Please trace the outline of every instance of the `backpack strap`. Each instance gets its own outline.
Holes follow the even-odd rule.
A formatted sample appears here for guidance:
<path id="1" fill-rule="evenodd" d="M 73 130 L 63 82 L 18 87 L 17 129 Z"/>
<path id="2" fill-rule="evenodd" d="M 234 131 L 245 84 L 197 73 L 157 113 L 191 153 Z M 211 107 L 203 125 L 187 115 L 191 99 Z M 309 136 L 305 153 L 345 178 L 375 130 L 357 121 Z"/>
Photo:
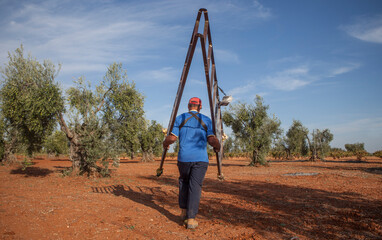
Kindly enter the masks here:
<path id="1" fill-rule="evenodd" d="M 192 114 L 191 116 L 184 120 L 179 126 L 179 132 L 181 129 L 188 121 L 189 120 L 194 116 Z"/>
<path id="2" fill-rule="evenodd" d="M 207 127 L 205 123 L 197 116 L 197 114 L 192 113 L 194 112 L 188 112 L 192 115 L 186 119 L 181 123 L 179 127 L 179 131 L 180 131 L 182 127 L 186 124 L 186 122 L 192 118 L 193 117 L 198 120 L 198 122 L 202 125 L 203 129 L 207 132 Z"/>

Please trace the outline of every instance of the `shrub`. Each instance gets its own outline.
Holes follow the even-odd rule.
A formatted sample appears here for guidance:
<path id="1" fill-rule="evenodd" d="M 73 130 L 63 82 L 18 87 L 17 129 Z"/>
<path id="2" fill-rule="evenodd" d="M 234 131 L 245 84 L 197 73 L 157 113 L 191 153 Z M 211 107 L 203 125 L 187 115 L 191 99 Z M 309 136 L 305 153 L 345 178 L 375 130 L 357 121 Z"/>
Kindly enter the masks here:
<path id="1" fill-rule="evenodd" d="M 361 161 L 363 157 L 367 156 L 368 154 L 368 152 L 364 150 L 359 150 L 355 152 L 355 156 L 357 157 L 357 160 Z"/>
<path id="2" fill-rule="evenodd" d="M 375 156 L 381 158 L 382 158 L 382 150 L 379 150 L 375 152 L 374 151 L 373 156 Z"/>

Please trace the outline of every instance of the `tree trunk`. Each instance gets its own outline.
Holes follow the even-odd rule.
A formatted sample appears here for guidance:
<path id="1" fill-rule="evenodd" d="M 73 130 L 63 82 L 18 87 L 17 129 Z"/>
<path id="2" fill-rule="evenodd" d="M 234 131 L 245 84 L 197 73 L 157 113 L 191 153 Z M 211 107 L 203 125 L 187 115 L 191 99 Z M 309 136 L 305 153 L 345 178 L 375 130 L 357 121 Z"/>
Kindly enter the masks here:
<path id="1" fill-rule="evenodd" d="M 75 143 L 79 141 L 72 140 L 76 138 L 73 138 L 70 142 L 70 155 L 69 157 L 72 162 L 72 170 L 75 174 L 79 174 L 81 170 L 82 166 L 81 165 L 81 155 L 80 146 Z"/>
<path id="2" fill-rule="evenodd" d="M 8 145 L 6 142 L 4 149 L 4 153 L 3 157 L 2 162 L 9 164 L 14 163 L 16 159 L 16 157 L 14 155 L 14 149 L 12 145 L 13 144 L 8 143 Z"/>
<path id="3" fill-rule="evenodd" d="M 9 164 L 11 164 L 15 162 L 16 161 L 16 157 L 14 156 L 15 146 L 16 148 L 16 143 L 17 141 L 16 136 L 13 136 L 10 141 L 10 142 L 4 144 L 4 153 L 3 157 L 2 162 Z"/>
<path id="4" fill-rule="evenodd" d="M 286 148 L 286 154 L 287 152 L 286 160 L 293 160 L 293 157 L 289 148 Z"/>
<path id="5" fill-rule="evenodd" d="M 153 151 L 146 151 L 148 152 L 143 152 L 142 155 L 142 160 L 140 161 L 145 162 L 153 162 L 154 160 L 154 156 L 152 152 Z"/>
<path id="6" fill-rule="evenodd" d="M 258 160 L 258 151 L 256 148 L 254 151 L 253 149 L 252 158 L 252 159 L 249 165 L 250 166 L 255 166 L 259 163 Z"/>
<path id="7" fill-rule="evenodd" d="M 311 152 L 311 156 L 309 160 L 311 161 L 315 161 L 317 160 L 317 156 L 315 147 L 312 144 L 307 134 L 306 137 L 308 141 L 309 149 Z"/>
<path id="8" fill-rule="evenodd" d="M 58 118 L 61 129 L 66 135 L 70 143 L 70 155 L 69 157 L 72 162 L 72 171 L 77 174 L 80 173 L 83 166 L 81 166 L 81 162 L 82 156 L 79 142 L 78 137 L 74 132 L 70 130 L 65 121 L 63 117 L 62 113 L 58 113 Z"/>

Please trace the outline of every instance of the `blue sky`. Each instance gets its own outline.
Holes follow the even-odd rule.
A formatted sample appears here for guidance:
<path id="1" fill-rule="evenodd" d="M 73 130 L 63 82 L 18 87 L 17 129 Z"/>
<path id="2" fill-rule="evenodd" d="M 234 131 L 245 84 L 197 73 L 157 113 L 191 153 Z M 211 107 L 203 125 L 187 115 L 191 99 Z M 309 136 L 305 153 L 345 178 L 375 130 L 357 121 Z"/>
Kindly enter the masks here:
<path id="1" fill-rule="evenodd" d="M 105 73 L 108 65 L 114 62 L 122 62 L 129 78 L 145 96 L 146 117 L 167 127 L 198 8 L 208 8 L 219 85 L 237 101 L 252 103 L 256 94 L 263 96 L 265 103 L 270 105 L 270 114 L 274 114 L 281 120 L 284 131 L 288 129 L 294 119 L 299 120 L 311 130 L 329 128 L 334 135 L 332 146 L 344 148 L 345 143 L 365 142 L 366 150 L 372 152 L 382 149 L 382 39 L 382 1 L 376 0 L 290 0 L 254 1 L 200 0 L 184 1 L 180 0 L 124 1 L 97 0 L 93 1 L 24 1 L 0 0 L 0 65 L 7 63 L 7 52 L 15 50 L 22 43 L 26 51 L 39 60 L 49 59 L 57 64 L 61 62 L 62 68 L 57 78 L 64 90 L 73 85 L 73 79 L 83 76 L 94 84 L 98 83 Z M 209 115 L 204 73 L 199 46 L 198 45 L 184 92 L 180 111 L 186 111 L 187 100 L 194 96 L 200 96 L 204 104 L 203 114 Z"/>

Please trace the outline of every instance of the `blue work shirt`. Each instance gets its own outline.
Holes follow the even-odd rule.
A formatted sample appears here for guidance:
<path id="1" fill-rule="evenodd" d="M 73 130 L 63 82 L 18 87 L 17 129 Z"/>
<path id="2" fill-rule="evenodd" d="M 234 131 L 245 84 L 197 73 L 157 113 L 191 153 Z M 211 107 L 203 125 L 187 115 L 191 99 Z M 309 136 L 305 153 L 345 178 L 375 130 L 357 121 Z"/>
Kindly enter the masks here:
<path id="1" fill-rule="evenodd" d="M 210 118 L 196 111 L 191 111 L 195 114 L 204 122 L 207 127 L 207 132 L 203 127 L 201 123 L 194 117 L 193 117 L 187 121 L 179 132 L 179 127 L 185 120 L 191 116 L 189 112 L 179 115 L 176 119 L 171 133 L 178 137 L 179 143 L 178 162 L 209 162 L 207 151 L 207 137 L 214 135 L 212 127 L 212 122 Z"/>

